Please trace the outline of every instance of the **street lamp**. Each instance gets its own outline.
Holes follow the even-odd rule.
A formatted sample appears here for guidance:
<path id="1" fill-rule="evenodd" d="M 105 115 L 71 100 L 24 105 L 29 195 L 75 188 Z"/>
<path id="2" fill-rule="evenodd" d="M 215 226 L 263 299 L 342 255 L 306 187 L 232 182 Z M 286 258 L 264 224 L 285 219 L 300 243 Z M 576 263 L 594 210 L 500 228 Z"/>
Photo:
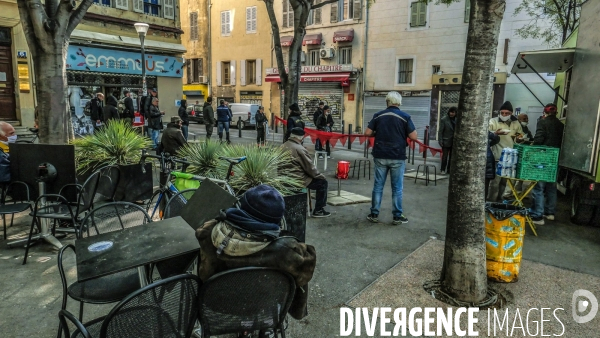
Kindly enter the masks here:
<path id="1" fill-rule="evenodd" d="M 149 25 L 145 23 L 135 23 L 134 26 L 139 36 L 141 43 L 141 52 L 142 74 L 142 84 L 143 96 L 147 96 L 146 70 L 145 59 L 144 39 L 149 28 Z"/>

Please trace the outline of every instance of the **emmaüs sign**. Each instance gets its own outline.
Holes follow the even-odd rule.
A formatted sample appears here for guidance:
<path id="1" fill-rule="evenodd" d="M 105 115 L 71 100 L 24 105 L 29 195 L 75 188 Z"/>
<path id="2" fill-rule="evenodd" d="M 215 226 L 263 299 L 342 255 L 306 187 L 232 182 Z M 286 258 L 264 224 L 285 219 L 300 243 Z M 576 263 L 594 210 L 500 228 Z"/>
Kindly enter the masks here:
<path id="1" fill-rule="evenodd" d="M 73 70 L 140 75 L 142 70 L 141 57 L 140 53 L 80 46 L 70 45 L 68 51 L 66 66 L 67 70 Z M 177 77 L 182 78 L 183 61 L 182 57 L 165 56 L 153 54 L 146 54 L 146 74 L 150 76 Z"/>

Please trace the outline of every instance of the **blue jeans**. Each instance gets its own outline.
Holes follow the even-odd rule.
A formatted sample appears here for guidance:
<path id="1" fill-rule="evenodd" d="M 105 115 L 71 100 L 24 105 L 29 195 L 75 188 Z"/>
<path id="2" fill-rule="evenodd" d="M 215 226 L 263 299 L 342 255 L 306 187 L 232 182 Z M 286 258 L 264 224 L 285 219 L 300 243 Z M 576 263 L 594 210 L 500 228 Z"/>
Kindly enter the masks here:
<path id="1" fill-rule="evenodd" d="M 188 130 L 189 126 L 187 125 L 182 125 L 181 128 L 181 130 L 186 141 L 188 140 Z"/>
<path id="2" fill-rule="evenodd" d="M 158 129 L 149 128 L 148 130 L 153 143 L 152 145 L 153 149 L 156 149 L 158 146 L 160 134 L 160 130 Z"/>
<path id="3" fill-rule="evenodd" d="M 533 206 L 531 212 L 531 218 L 540 218 L 544 215 L 554 215 L 556 211 L 557 197 L 557 190 L 555 182 L 541 182 L 540 180 L 532 190 Z"/>
<path id="4" fill-rule="evenodd" d="M 222 135 L 224 129 L 227 132 L 225 133 L 229 133 L 229 122 L 217 122 L 218 126 L 218 134 Z"/>
<path id="5" fill-rule="evenodd" d="M 374 158 L 374 164 L 375 172 L 374 185 L 372 195 L 372 202 L 371 213 L 375 215 L 379 214 L 380 207 L 384 188 L 388 172 L 390 173 L 392 192 L 393 217 L 400 217 L 403 212 L 402 206 L 403 188 L 403 177 L 405 169 L 405 160 L 383 159 Z"/>

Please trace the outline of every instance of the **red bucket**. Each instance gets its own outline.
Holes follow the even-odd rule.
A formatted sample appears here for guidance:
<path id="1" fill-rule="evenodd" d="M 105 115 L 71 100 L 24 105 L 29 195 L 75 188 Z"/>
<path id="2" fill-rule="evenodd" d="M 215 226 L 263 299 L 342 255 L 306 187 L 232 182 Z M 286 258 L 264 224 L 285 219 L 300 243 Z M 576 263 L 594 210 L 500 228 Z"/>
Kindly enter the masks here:
<path id="1" fill-rule="evenodd" d="M 337 166 L 336 173 L 336 178 L 341 179 L 348 179 L 350 167 L 350 162 L 346 161 L 339 161 Z"/>

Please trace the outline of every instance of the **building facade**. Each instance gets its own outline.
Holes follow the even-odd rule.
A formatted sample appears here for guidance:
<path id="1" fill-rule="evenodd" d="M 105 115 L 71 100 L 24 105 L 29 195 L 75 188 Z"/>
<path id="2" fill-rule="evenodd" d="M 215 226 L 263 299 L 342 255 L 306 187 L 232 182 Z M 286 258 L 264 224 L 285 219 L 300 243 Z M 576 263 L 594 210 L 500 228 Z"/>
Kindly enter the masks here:
<path id="1" fill-rule="evenodd" d="M 210 50 L 209 1 L 200 1 L 180 0 L 181 9 L 180 12 L 181 28 L 184 32 L 182 39 L 182 43 L 187 51 L 184 55 L 185 65 L 185 71 L 183 74 L 183 93 L 189 104 L 202 104 L 210 94 L 209 91 L 210 75 Z"/>
<path id="2" fill-rule="evenodd" d="M 311 11 L 303 41 L 301 61 L 302 65 L 298 103 L 303 114 L 308 115 L 307 126 L 312 126 L 312 115 L 321 101 L 330 106 L 335 123 L 334 130 L 347 132 L 351 123 L 353 131 L 360 130 L 358 123 L 362 106 L 362 97 L 365 32 L 365 0 L 342 0 Z M 284 59 L 286 64 L 293 35 L 293 10 L 287 1 L 275 1 L 274 9 L 277 14 Z M 272 92 L 271 99 L 275 110 L 281 115 L 287 107 L 280 107 L 283 97 L 274 52 L 271 58 L 271 66 L 267 70 L 266 81 L 272 83 Z"/>
<path id="3" fill-rule="evenodd" d="M 368 46 L 365 91 L 365 109 L 361 124 L 366 126 L 374 113 L 385 107 L 384 94 L 391 90 L 399 91 L 403 96 L 403 110 L 412 115 L 420 137 L 423 138 L 426 126 L 430 126 L 429 135 L 435 139 L 439 119 L 446 114 L 449 108 L 457 105 L 461 82 L 469 20 L 470 0 L 462 0 L 447 6 L 433 2 L 426 3 L 415 0 L 377 0 L 369 10 Z M 540 113 L 544 103 L 553 101 L 554 94 L 546 90 L 543 81 L 535 76 L 520 78 L 538 98 L 534 96 L 516 76 L 511 76 L 510 70 L 519 51 L 526 50 L 548 49 L 541 41 L 520 38 L 515 31 L 531 20 L 526 14 L 513 15 L 520 0 L 507 0 L 505 15 L 501 25 L 495 69 L 494 92 L 490 118 L 505 100 L 510 100 L 517 112 L 527 112 L 535 116 Z M 547 79 L 553 81 L 551 74 Z"/>
<path id="4" fill-rule="evenodd" d="M 147 88 L 158 88 L 161 109 L 166 111 L 167 117 L 177 114 L 177 101 L 182 98 L 181 87 L 181 80 L 184 67 L 182 55 L 186 50 L 181 43 L 181 34 L 178 4 L 176 0 L 98 0 L 90 8 L 82 21 L 72 33 L 66 59 L 68 90 L 67 94 L 76 135 L 84 135 L 94 130 L 88 117 L 83 114 L 84 105 L 96 93 L 123 95 L 124 90 L 132 91 L 134 98 L 138 97 L 142 89 L 140 41 L 133 24 L 137 22 L 147 22 L 150 27 L 145 40 Z M 18 10 L 15 1 L 9 0 L 12 20 L 0 20 L 0 31 L 4 31 L 11 38 L 9 47 L 12 59 L 12 75 L 14 79 L 14 118 L 24 125 L 33 126 L 35 101 L 35 79 L 28 47 L 19 20 Z M 7 59 L 6 54 L 1 54 L 0 46 L 0 63 Z M 11 69 L 5 67 L 3 72 L 9 77 Z M 13 117 L 0 117 L 10 121 Z M 8 46 L 5 38 L 4 47 Z"/>
<path id="5" fill-rule="evenodd" d="M 271 94 L 269 85 L 264 82 L 265 65 L 270 63 L 272 34 L 267 12 L 264 3 L 250 0 L 223 0 L 212 3 L 210 13 L 210 38 L 211 48 L 210 52 L 211 66 L 211 92 L 217 104 L 222 99 L 231 102 L 263 105 L 268 116 L 272 109 L 270 99 Z"/>

